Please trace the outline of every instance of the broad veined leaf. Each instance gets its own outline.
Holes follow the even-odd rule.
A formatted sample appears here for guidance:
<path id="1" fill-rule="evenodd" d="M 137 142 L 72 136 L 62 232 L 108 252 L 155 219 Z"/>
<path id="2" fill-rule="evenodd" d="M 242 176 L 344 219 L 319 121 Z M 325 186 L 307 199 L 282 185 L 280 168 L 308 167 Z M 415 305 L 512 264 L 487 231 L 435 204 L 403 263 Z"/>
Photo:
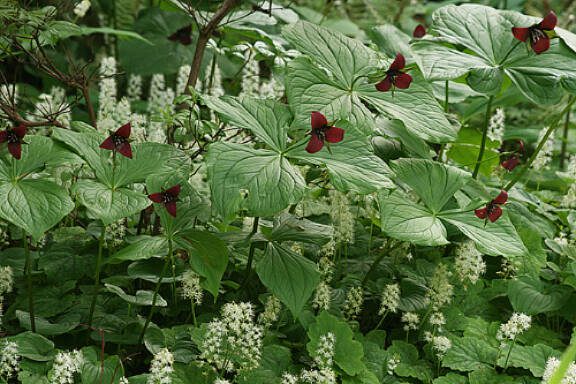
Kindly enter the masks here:
<path id="1" fill-rule="evenodd" d="M 0 218 L 1 218 L 21 228 L 36 239 L 40 238 L 44 232 L 56 225 L 59 221 L 74 209 L 74 203 L 63 188 L 49 181 L 40 179 L 24 179 L 14 183 L 0 180 L 0 195 L 4 201 L 0 205 Z"/>
<path id="2" fill-rule="evenodd" d="M 213 234 L 205 231 L 187 230 L 177 234 L 175 241 L 177 244 L 187 250 L 189 254 L 189 261 L 194 271 L 205 279 L 201 282 L 203 287 L 213 295 L 216 300 L 220 286 L 220 282 L 228 264 L 228 250 L 225 243 Z"/>
<path id="3" fill-rule="evenodd" d="M 81 382 L 86 384 L 107 383 L 112 383 L 116 384 L 119 379 L 124 375 L 124 368 L 121 360 L 118 355 L 113 355 L 105 357 L 101 355 L 101 351 L 95 347 L 84 347 L 82 349 L 83 363 L 81 367 Z"/>
<path id="4" fill-rule="evenodd" d="M 80 322 L 80 316 L 79 314 L 73 317 L 75 318 L 54 323 L 49 321 L 46 319 L 41 317 L 35 316 L 35 322 L 36 332 L 46 336 L 52 336 L 64 334 L 70 331 L 78 326 Z M 30 312 L 16 310 L 16 316 L 19 320 L 20 326 L 28 330 L 31 330 Z"/>
<path id="5" fill-rule="evenodd" d="M 219 114 L 224 120 L 236 126 L 250 131 L 274 150 L 278 152 L 284 151 L 286 147 L 287 137 L 287 130 L 291 123 L 292 119 L 292 115 L 287 105 L 281 104 L 273 100 L 246 98 L 225 97 L 221 98 L 205 97 L 204 100 L 208 106 Z"/>
<path id="6" fill-rule="evenodd" d="M 379 196 L 381 216 L 381 228 L 387 235 L 397 239 L 410 242 L 421 245 L 434 246 L 448 244 L 446 237 L 446 229 L 438 217 L 425 207 L 414 202 L 406 195 L 398 191 L 395 191 L 390 194 L 382 192 Z"/>
<path id="7" fill-rule="evenodd" d="M 407 61 L 413 62 L 410 44 L 412 37 L 402 31 L 392 24 L 385 24 L 371 28 L 367 32 L 370 37 L 387 56 L 391 57 L 395 57 L 397 53 L 401 53 L 405 57 Z"/>
<path id="8" fill-rule="evenodd" d="M 283 31 L 283 36 L 300 51 L 313 57 L 322 66 L 330 71 L 347 89 L 351 88 L 353 83 L 357 76 L 362 75 L 366 75 L 377 62 L 377 57 L 375 53 L 359 41 L 354 39 L 349 38 L 344 35 L 310 23 L 302 21 L 285 27 Z"/>
<path id="9" fill-rule="evenodd" d="M 560 358 L 560 353 L 548 345 L 542 344 L 535 344 L 537 345 L 529 346 L 515 345 L 510 352 L 509 358 L 507 358 L 508 349 L 510 346 L 501 354 L 498 361 L 498 365 L 502 367 L 507 366 L 528 369 L 535 377 L 542 377 L 548 360 L 551 357 Z"/>
<path id="10" fill-rule="evenodd" d="M 51 360 L 55 353 L 54 348 L 54 343 L 46 338 L 36 333 L 30 331 L 22 332 L 7 339 L 14 342 L 18 345 L 18 352 L 20 356 L 34 361 L 38 361 L 42 362 Z"/>
<path id="11" fill-rule="evenodd" d="M 354 339 L 354 334 L 348 324 L 344 321 L 332 315 L 325 311 L 316 316 L 316 322 L 310 325 L 308 329 L 308 335 L 310 339 L 306 347 L 311 356 L 315 356 L 321 337 L 329 333 L 333 334 L 335 338 L 334 355 L 334 363 L 344 371 L 348 375 L 356 375 L 364 371 L 366 367 L 363 361 L 364 351 L 361 343 Z"/>
<path id="12" fill-rule="evenodd" d="M 272 243 L 268 243 L 264 257 L 257 263 L 256 270 L 263 284 L 289 308 L 295 318 L 297 318 L 319 282 L 320 278 L 320 274 L 317 269 L 316 264 L 301 255 L 294 252 L 280 245 Z"/>
<path id="13" fill-rule="evenodd" d="M 524 255 L 527 251 L 515 228 L 512 224 L 506 212 L 494 223 L 490 222 L 486 223 L 474 215 L 474 212 L 459 212 L 455 213 L 449 212 L 439 214 L 441 219 L 456 226 L 460 231 L 475 242 L 482 247 L 483 252 L 494 255 L 501 255 L 511 257 Z"/>
<path id="14" fill-rule="evenodd" d="M 412 188 L 422 199 L 425 205 L 434 213 L 438 213 L 452 197 L 456 192 L 471 180 L 470 174 L 455 167 L 424 159 L 400 159 L 393 162 L 391 166 L 397 177 Z"/>
<path id="15" fill-rule="evenodd" d="M 331 154 L 325 149 L 312 154 L 305 151 L 305 144 L 308 139 L 290 148 L 286 154 L 289 158 L 294 158 L 327 168 L 333 185 L 342 192 L 353 191 L 363 194 L 370 193 L 383 188 L 390 188 L 394 186 L 389 177 L 392 173 L 388 165 L 373 153 L 372 146 L 368 139 L 354 128 L 341 125 L 346 131 L 342 142 L 331 145 Z"/>
<path id="16" fill-rule="evenodd" d="M 461 371 L 473 371 L 484 368 L 491 368 L 498 354 L 498 349 L 492 346 L 485 341 L 479 339 L 467 337 L 457 338 L 452 339 L 452 346 L 445 355 L 442 361 L 442 366 Z"/>
<path id="17" fill-rule="evenodd" d="M 105 284 L 106 289 L 120 297 L 123 300 L 130 304 L 138 306 L 150 306 L 153 304 L 154 292 L 146 290 L 138 290 L 135 295 L 126 294 L 123 289 L 117 286 L 110 284 Z M 167 302 L 159 295 L 157 295 L 154 305 L 161 307 L 167 307 Z"/>
<path id="18" fill-rule="evenodd" d="M 154 257 L 162 257 L 166 255 L 168 248 L 167 239 L 163 236 L 150 236 L 144 235 L 136 238 L 134 242 L 124 247 L 109 258 L 106 262 L 111 264 L 120 263 L 124 261 L 128 261 L 145 260 Z"/>
<path id="19" fill-rule="evenodd" d="M 129 159 L 117 154 L 114 168 L 112 161 L 112 152 L 98 147 L 106 137 L 92 129 L 88 130 L 83 126 L 83 132 L 77 132 L 54 128 L 53 137 L 69 146 L 84 159 L 95 172 L 99 180 L 106 185 L 118 187 L 137 182 L 141 182 L 151 175 L 174 174 L 186 174 L 191 162 L 185 153 L 169 145 L 157 143 L 132 143 L 133 158 Z M 82 125 L 76 123 L 78 127 Z"/>
<path id="20" fill-rule="evenodd" d="M 318 223 L 302 218 L 298 218 L 285 212 L 275 219 L 274 226 L 271 232 L 267 237 L 271 241 L 281 242 L 286 241 L 293 241 L 313 243 L 313 244 L 322 245 L 326 243 L 332 238 L 334 230 L 332 226 Z"/>
<path id="21" fill-rule="evenodd" d="M 561 309 L 566 303 L 572 289 L 567 286 L 559 285 L 550 285 L 536 278 L 532 278 L 527 276 L 523 276 L 508 283 L 508 297 L 515 311 L 521 312 L 532 315 L 549 312 Z"/>
<path id="22" fill-rule="evenodd" d="M 247 145 L 227 143 L 215 143 L 210 146 L 207 158 L 208 177 L 210 181 L 213 206 L 222 216 L 227 217 L 234 213 L 242 204 L 242 196 L 241 191 L 248 191 L 243 204 L 251 216 L 265 216 L 277 213 L 291 204 L 299 201 L 303 195 L 305 184 L 304 180 L 298 169 L 289 162 L 286 158 L 274 151 L 255 149 Z"/>
<path id="23" fill-rule="evenodd" d="M 113 189 L 97 181 L 91 180 L 79 180 L 74 186 L 74 190 L 80 203 L 85 206 L 94 217 L 100 219 L 106 225 L 128 216 L 134 215 L 151 204 L 147 196 L 135 191 L 124 188 L 119 188 Z"/>
<path id="24" fill-rule="evenodd" d="M 459 6 L 449 5 L 434 12 L 432 30 L 440 37 L 429 37 L 413 42 L 412 48 L 426 77 L 431 80 L 441 80 L 452 79 L 468 74 L 467 82 L 474 90 L 484 93 L 497 93 L 500 89 L 505 76 L 508 76 L 527 98 L 538 104 L 548 104 L 558 102 L 562 96 L 562 87 L 574 92 L 576 88 L 576 71 L 572 64 L 576 58 L 576 54 L 560 42 L 553 40 L 549 50 L 540 55 L 528 51 L 513 36 L 511 30 L 513 26 L 529 26 L 512 12 L 504 13 L 482 5 L 467 4 Z M 459 51 L 455 45 L 464 46 L 468 51 Z"/>

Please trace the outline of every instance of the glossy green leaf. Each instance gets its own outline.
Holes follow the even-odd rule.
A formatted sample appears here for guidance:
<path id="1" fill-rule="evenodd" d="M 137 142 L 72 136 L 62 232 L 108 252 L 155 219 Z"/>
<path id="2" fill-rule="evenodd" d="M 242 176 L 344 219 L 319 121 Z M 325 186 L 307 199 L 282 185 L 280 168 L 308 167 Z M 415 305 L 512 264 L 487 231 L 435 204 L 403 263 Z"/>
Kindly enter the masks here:
<path id="1" fill-rule="evenodd" d="M 508 285 L 508 296 L 511 304 L 515 311 L 525 313 L 529 315 L 534 315 L 559 310 L 566 304 L 570 290 L 572 289 L 567 286 L 557 285 L 553 285 L 543 282 L 536 278 L 532 278 L 527 276 L 523 276 L 511 281 Z"/>
<path id="2" fill-rule="evenodd" d="M 221 98 L 205 97 L 204 100 L 209 107 L 216 112 L 227 122 L 237 127 L 249 130 L 272 149 L 278 152 L 284 151 L 286 147 L 287 135 L 287 130 L 291 123 L 292 119 L 292 115 L 288 106 L 279 103 L 273 100 L 245 98 L 225 97 Z"/>
<path id="3" fill-rule="evenodd" d="M 288 241 L 294 241 L 310 243 L 321 245 L 325 244 L 332 238 L 334 230 L 332 226 L 314 222 L 304 218 L 298 218 L 285 212 L 275 219 L 274 226 L 268 238 L 271 241 L 279 242 Z"/>
<path id="4" fill-rule="evenodd" d="M 213 234 L 205 231 L 188 230 L 179 233 L 175 240 L 177 244 L 187 250 L 189 254 L 189 261 L 194 271 L 205 279 L 201 282 L 203 287 L 211 293 L 216 300 L 220 286 L 220 282 L 228 264 L 228 250 L 225 242 L 224 242 Z"/>
<path id="5" fill-rule="evenodd" d="M 479 339 L 468 337 L 452 338 L 452 346 L 445 355 L 442 361 L 442 366 L 461 371 L 473 371 L 485 368 L 491 368 L 498 354 L 498 349 L 484 341 Z"/>
<path id="6" fill-rule="evenodd" d="M 431 246 L 443 245 L 448 244 L 446 237 L 446 229 L 438 217 L 437 217 L 425 207 L 415 203 L 405 194 L 396 191 L 390 194 L 382 193 L 379 195 L 381 218 L 381 228 L 383 232 L 392 237 L 401 240 L 411 242 L 415 244 Z"/>
<path id="7" fill-rule="evenodd" d="M 561 354 L 550 346 L 543 344 L 535 344 L 537 345 L 529 346 L 515 345 L 510 352 L 509 358 L 507 360 L 508 347 L 500 356 L 498 363 L 499 366 L 503 367 L 505 366 L 521 368 L 529 370 L 535 377 L 542 377 L 547 363 L 548 359 L 552 357 L 559 358 Z"/>
<path id="8" fill-rule="evenodd" d="M 211 188 L 213 208 L 225 218 L 236 212 L 242 204 L 248 211 L 250 216 L 265 216 L 277 213 L 291 204 L 299 201 L 303 195 L 305 183 L 298 169 L 280 154 L 267 150 L 256 150 L 247 145 L 227 143 L 215 143 L 210 146 L 207 159 L 208 174 Z M 241 191 L 248 191 L 243 202 Z"/>
<path id="9" fill-rule="evenodd" d="M 331 153 L 325 148 L 318 152 L 311 154 L 305 151 L 305 144 L 309 139 L 295 145 L 287 152 L 287 156 L 320 166 L 325 166 L 329 173 L 331 181 L 335 188 L 343 192 L 353 191 L 362 194 L 367 194 L 383 188 L 390 188 L 394 186 L 389 177 L 392 173 L 387 164 L 375 155 L 369 141 L 359 132 L 352 128 L 347 128 L 342 142 L 330 145 Z"/>
<path id="10" fill-rule="evenodd" d="M 147 290 L 138 290 L 135 295 L 126 294 L 123 289 L 117 286 L 110 284 L 105 284 L 105 288 L 110 292 L 115 294 L 123 300 L 132 305 L 139 306 L 152 306 L 154 301 L 154 292 Z M 166 307 L 167 305 L 167 301 L 157 294 L 156 300 L 153 306 Z"/>
<path id="11" fill-rule="evenodd" d="M 366 367 L 363 361 L 364 352 L 361 343 L 353 339 L 354 335 L 349 325 L 344 321 L 324 311 L 316 317 L 315 321 L 308 329 L 308 336 L 310 339 L 306 346 L 308 353 L 313 357 L 316 353 L 321 337 L 331 332 L 335 337 L 334 358 L 335 365 L 342 369 L 348 375 L 356 375 L 364 371 Z"/>
<path id="12" fill-rule="evenodd" d="M 119 356 L 115 355 L 104 357 L 106 356 L 101 356 L 101 353 L 99 349 L 95 347 L 86 347 L 81 350 L 84 362 L 81 367 L 81 379 L 82 384 L 95 384 L 104 383 L 117 384 L 122 376 L 124 375 L 124 370 L 122 362 Z"/>
<path id="13" fill-rule="evenodd" d="M 35 322 L 36 332 L 42 335 L 48 336 L 52 336 L 64 334 L 76 328 L 80 323 L 80 314 L 72 322 L 71 319 L 55 322 L 51 322 L 44 318 L 35 316 Z M 15 314 L 18 319 L 20 326 L 28 330 L 31 330 L 30 312 L 28 312 L 17 310 Z"/>
<path id="14" fill-rule="evenodd" d="M 74 203 L 63 188 L 49 181 L 40 179 L 24 179 L 14 183 L 0 180 L 0 195 L 4 199 L 0 207 L 0 218 L 1 218 L 21 228 L 36 239 L 40 238 L 44 232 L 50 229 L 69 213 L 74 209 Z"/>
<path id="15" fill-rule="evenodd" d="M 256 266 L 256 270 L 263 284 L 289 308 L 295 318 L 297 318 L 308 300 L 311 296 L 320 280 L 320 276 L 315 263 L 289 249 L 277 244 L 269 243 L 263 257 Z"/>
<path id="16" fill-rule="evenodd" d="M 137 237 L 131 244 L 126 246 L 111 256 L 106 262 L 111 264 L 120 263 L 124 261 L 128 261 L 145 260 L 154 257 L 162 257 L 166 255 L 168 251 L 168 246 L 167 239 L 163 236 L 150 236 L 145 235 Z"/>
<path id="17" fill-rule="evenodd" d="M 79 180 L 74 186 L 74 191 L 80 203 L 85 206 L 93 217 L 101 220 L 106 225 L 128 216 L 134 215 L 150 205 L 151 202 L 146 195 L 126 188 L 118 188 L 114 190 L 103 184 L 97 181 L 91 180 Z"/>
<path id="18" fill-rule="evenodd" d="M 400 159 L 392 162 L 391 166 L 397 177 L 403 182 L 410 186 L 414 191 L 423 201 L 426 206 L 434 213 L 438 213 L 452 197 L 456 191 L 460 189 L 472 179 L 470 174 L 458 168 L 432 161 L 423 159 Z"/>
<path id="19" fill-rule="evenodd" d="M 476 217 L 473 211 L 454 213 L 441 213 L 441 219 L 456 226 L 460 231 L 479 245 L 485 253 L 496 255 L 501 255 L 511 257 L 524 255 L 527 251 L 504 209 L 503 215 L 494 223 L 484 221 Z"/>
<path id="20" fill-rule="evenodd" d="M 18 353 L 23 357 L 30 360 L 42 362 L 51 360 L 54 354 L 54 343 L 46 338 L 36 333 L 29 331 L 25 331 L 9 338 L 9 340 L 15 342 L 18 346 Z"/>

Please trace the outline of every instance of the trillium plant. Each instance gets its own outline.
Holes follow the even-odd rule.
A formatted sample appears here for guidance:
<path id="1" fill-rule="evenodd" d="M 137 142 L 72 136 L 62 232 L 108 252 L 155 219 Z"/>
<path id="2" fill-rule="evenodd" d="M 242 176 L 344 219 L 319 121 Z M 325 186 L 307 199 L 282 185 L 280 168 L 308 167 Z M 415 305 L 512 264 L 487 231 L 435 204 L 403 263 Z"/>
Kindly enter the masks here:
<path id="1" fill-rule="evenodd" d="M 571 2 L 485 1 L 259 1 L 100 1 L 81 0 L 69 2 L 5 2 L 0 11 L 0 384 L 483 384 L 494 383 L 561 384 L 576 383 L 575 303 L 576 297 L 576 144 L 574 108 L 576 101 L 576 30 Z"/>

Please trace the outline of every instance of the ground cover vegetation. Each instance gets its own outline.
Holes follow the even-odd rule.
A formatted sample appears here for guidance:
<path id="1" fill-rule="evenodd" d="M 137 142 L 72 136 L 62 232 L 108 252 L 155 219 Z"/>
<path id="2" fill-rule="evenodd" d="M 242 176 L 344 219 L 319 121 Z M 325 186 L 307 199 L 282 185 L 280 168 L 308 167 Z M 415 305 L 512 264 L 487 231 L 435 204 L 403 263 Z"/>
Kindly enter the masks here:
<path id="1" fill-rule="evenodd" d="M 398 0 L 299 0 L 271 2 L 252 0 L 138 0 L 24 1 L 4 0 L 0 7 L 0 383 L 179 384 L 334 384 L 420 383 L 431 384 L 576 383 L 576 344 L 570 343 L 576 318 L 576 145 L 573 134 L 576 85 L 576 36 L 573 32 L 576 1 L 490 0 L 477 2 Z"/>

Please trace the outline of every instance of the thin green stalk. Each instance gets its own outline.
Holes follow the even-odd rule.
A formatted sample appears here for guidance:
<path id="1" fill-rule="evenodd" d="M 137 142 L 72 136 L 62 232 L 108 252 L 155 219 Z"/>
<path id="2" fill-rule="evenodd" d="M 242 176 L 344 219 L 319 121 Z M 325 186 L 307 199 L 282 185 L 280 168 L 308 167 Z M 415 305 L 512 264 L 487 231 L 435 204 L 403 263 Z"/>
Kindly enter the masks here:
<path id="1" fill-rule="evenodd" d="M 536 158 L 538 154 L 550 136 L 558 126 L 563 116 L 567 113 L 569 113 L 573 105 L 576 100 L 573 96 L 569 101 L 565 108 L 554 118 L 544 136 L 536 148 L 534 152 L 526 163 L 514 177 L 505 187 L 504 189 L 508 191 L 520 180 L 531 166 L 533 162 Z"/>
<path id="2" fill-rule="evenodd" d="M 32 332 L 36 332 L 35 316 L 34 305 L 33 286 L 32 277 L 32 260 L 29 247 L 29 239 L 26 234 L 23 239 L 24 247 L 26 262 L 26 270 L 27 284 L 29 307 L 29 311 L 31 328 Z"/>
<path id="3" fill-rule="evenodd" d="M 376 330 L 380 328 L 380 327 L 383 323 L 388 314 L 388 311 L 386 311 L 382 316 L 376 327 L 374 329 Z"/>
<path id="4" fill-rule="evenodd" d="M 92 325 L 93 317 L 97 300 L 100 282 L 100 276 L 102 260 L 102 256 L 103 252 L 106 226 L 103 223 L 102 225 L 101 233 L 99 239 L 97 259 L 96 267 L 94 281 L 95 279 L 93 290 L 93 296 L 90 308 L 88 323 L 89 328 Z"/>
<path id="5" fill-rule="evenodd" d="M 193 322 L 195 328 L 199 327 L 198 326 L 195 311 L 195 305 L 193 300 L 191 300 L 191 310 Z"/>
<path id="6" fill-rule="evenodd" d="M 511 345 L 507 354 L 507 355 L 504 366 L 504 370 L 508 369 L 507 368 L 507 366 L 511 353 L 511 352 L 514 346 L 515 346 L 516 339 L 515 337 Z"/>
<path id="7" fill-rule="evenodd" d="M 248 281 L 251 273 L 253 261 L 255 250 L 255 244 L 251 241 L 248 257 L 247 264 L 244 276 L 244 280 L 241 286 L 245 286 L 245 285 Z M 259 224 L 259 217 L 255 217 L 254 220 L 252 230 L 249 236 L 250 241 L 256 232 L 257 232 Z"/>
<path id="8" fill-rule="evenodd" d="M 491 95 L 488 100 L 486 108 L 484 125 L 483 127 L 483 131 L 480 149 L 479 153 L 473 173 L 472 177 L 475 179 L 477 178 L 482 161 L 485 150 L 486 143 L 489 124 L 490 119 L 491 115 L 491 109 L 494 96 Z"/>
<path id="9" fill-rule="evenodd" d="M 447 113 L 448 113 L 449 109 L 449 80 L 446 80 L 445 83 L 445 93 L 444 112 Z"/>
<path id="10" fill-rule="evenodd" d="M 385 256 L 386 256 L 387 252 L 382 252 L 375 260 L 371 265 L 364 278 L 362 281 L 361 286 L 364 287 L 368 281 L 369 278 L 376 268 L 380 263 Z"/>
<path id="11" fill-rule="evenodd" d="M 562 381 L 569 367 L 573 361 L 576 355 L 576 342 L 573 341 L 564 353 L 562 357 L 559 365 L 550 379 L 548 383 L 551 384 L 560 384 Z"/>
<path id="12" fill-rule="evenodd" d="M 565 165 L 567 148 L 570 123 L 570 119 L 571 113 L 566 113 L 565 117 L 563 133 L 561 146 L 560 159 L 560 169 L 564 171 Z M 574 98 L 573 94 L 572 96 L 571 94 L 570 99 Z"/>
<path id="13" fill-rule="evenodd" d="M 155 306 L 159 292 L 160 287 L 162 283 L 164 275 L 165 275 L 173 253 L 172 239 L 168 239 L 168 255 L 164 264 L 162 271 L 155 288 L 153 296 L 151 305 L 151 309 L 149 313 L 139 338 L 139 344 L 141 344 L 144 338 L 146 330 L 150 323 L 156 308 Z"/>

